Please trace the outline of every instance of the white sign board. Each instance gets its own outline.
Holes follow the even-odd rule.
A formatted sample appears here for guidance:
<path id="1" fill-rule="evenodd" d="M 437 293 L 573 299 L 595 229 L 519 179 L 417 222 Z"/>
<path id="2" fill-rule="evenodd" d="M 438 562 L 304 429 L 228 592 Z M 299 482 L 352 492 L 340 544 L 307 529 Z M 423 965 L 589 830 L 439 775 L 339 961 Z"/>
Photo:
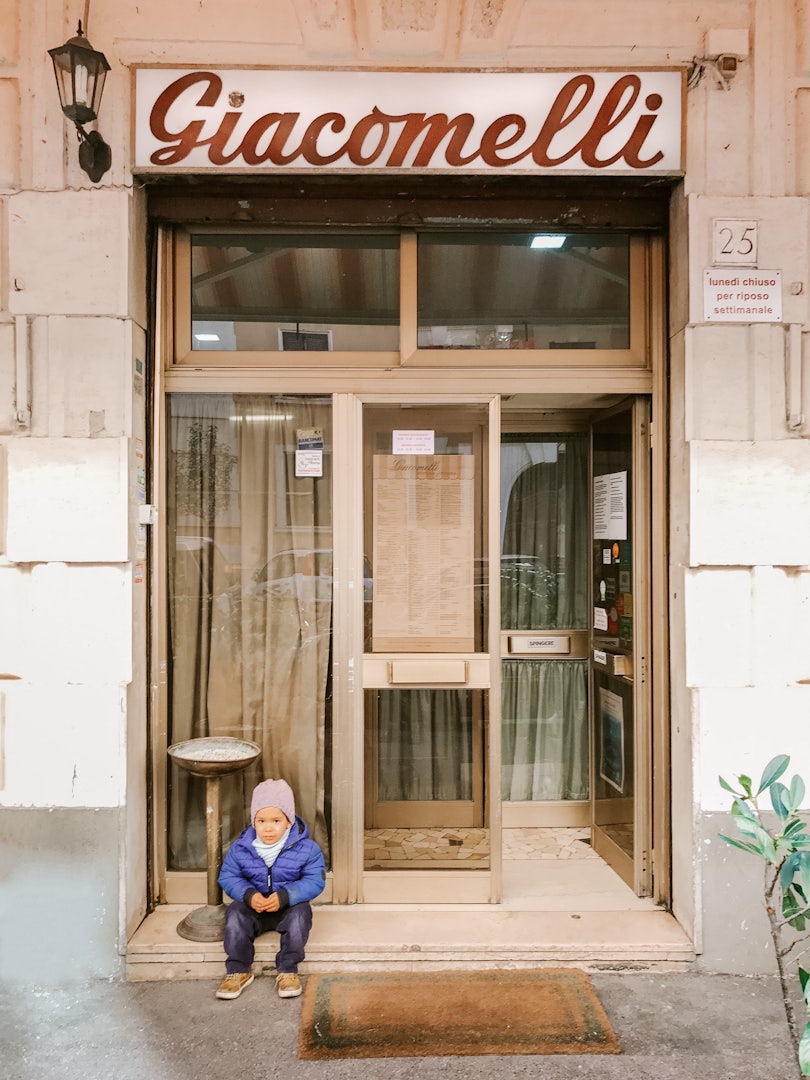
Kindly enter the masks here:
<path id="1" fill-rule="evenodd" d="M 758 322 L 782 322 L 782 284 L 781 271 L 737 268 L 713 268 L 704 270 L 704 321 L 745 323 Z"/>
<path id="2" fill-rule="evenodd" d="M 323 171 L 517 173 L 677 174 L 682 171 L 683 70 L 496 72 L 422 72 L 247 69 L 194 69 L 153 67 L 135 69 L 135 171 Z"/>

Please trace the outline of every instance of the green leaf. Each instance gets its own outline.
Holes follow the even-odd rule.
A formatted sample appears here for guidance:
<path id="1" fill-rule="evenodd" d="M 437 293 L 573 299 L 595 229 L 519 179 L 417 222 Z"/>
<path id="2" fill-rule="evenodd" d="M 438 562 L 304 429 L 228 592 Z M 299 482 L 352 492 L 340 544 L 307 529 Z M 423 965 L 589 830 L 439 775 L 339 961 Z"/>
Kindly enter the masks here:
<path id="1" fill-rule="evenodd" d="M 791 809 L 795 809 L 799 807 L 804 799 L 805 791 L 805 785 L 801 776 L 795 775 L 791 783 L 790 792 L 790 797 Z"/>
<path id="2" fill-rule="evenodd" d="M 806 915 L 797 913 L 803 911 L 805 905 L 798 899 L 792 889 L 787 889 L 783 895 L 782 902 L 782 915 L 792 928 L 802 932 L 805 929 Z"/>
<path id="3" fill-rule="evenodd" d="M 745 795 L 749 797 L 753 794 L 752 789 L 752 783 L 751 778 L 745 775 L 739 775 L 738 779 Z"/>
<path id="4" fill-rule="evenodd" d="M 745 799 L 738 798 L 734 800 L 731 809 L 732 815 L 736 817 L 740 816 L 755 822 L 758 820 L 757 815 Z"/>
<path id="5" fill-rule="evenodd" d="M 790 759 L 788 755 L 779 755 L 775 757 L 765 766 L 757 793 L 758 794 L 767 788 L 784 773 L 788 766 Z"/>
<path id="6" fill-rule="evenodd" d="M 720 839 L 732 846 L 744 851 L 757 855 L 761 857 L 763 853 L 760 847 L 745 841 L 741 841 L 721 834 Z"/>
<path id="7" fill-rule="evenodd" d="M 785 860 L 781 867 L 779 875 L 780 885 L 783 891 L 789 887 L 793 881 L 794 876 L 799 866 L 800 855 L 796 852 L 792 852 Z"/>
<path id="8" fill-rule="evenodd" d="M 795 872 L 798 877 L 799 883 L 805 895 L 810 895 L 810 851 L 802 851 L 796 853 L 795 857 L 797 862 L 797 867 Z"/>
<path id="9" fill-rule="evenodd" d="M 810 1009 L 810 973 L 799 965 L 798 969 L 798 973 L 804 999 Z"/>
<path id="10" fill-rule="evenodd" d="M 719 776 L 718 779 L 720 786 L 732 794 L 737 795 L 737 791 L 721 776 Z"/>
<path id="11" fill-rule="evenodd" d="M 775 812 L 781 821 L 785 821 L 789 815 L 790 811 L 788 790 L 782 783 L 774 782 L 770 787 L 770 795 L 773 808 Z"/>
<path id="12" fill-rule="evenodd" d="M 798 1050 L 798 1059 L 802 1075 L 806 1076 L 810 1075 L 810 1021 L 805 1028 L 800 1040 Z"/>

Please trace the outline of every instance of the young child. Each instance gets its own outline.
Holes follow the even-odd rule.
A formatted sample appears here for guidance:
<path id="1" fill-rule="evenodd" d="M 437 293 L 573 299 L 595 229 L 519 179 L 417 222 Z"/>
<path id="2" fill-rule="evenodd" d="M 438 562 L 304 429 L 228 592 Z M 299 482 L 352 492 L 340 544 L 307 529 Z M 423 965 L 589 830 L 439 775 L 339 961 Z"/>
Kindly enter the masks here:
<path id="1" fill-rule="evenodd" d="M 293 791 L 283 779 L 268 779 L 257 785 L 251 799 L 251 824 L 230 846 L 222 865 L 218 883 L 233 902 L 226 909 L 224 940 L 227 973 L 215 994 L 218 999 L 235 999 L 253 980 L 254 939 L 270 929 L 280 933 L 280 946 L 275 960 L 277 993 L 282 998 L 299 996 L 302 991 L 297 969 L 304 956 L 312 921 L 311 901 L 325 889 L 325 863 L 321 848 L 311 839 L 305 821 L 296 816 Z"/>

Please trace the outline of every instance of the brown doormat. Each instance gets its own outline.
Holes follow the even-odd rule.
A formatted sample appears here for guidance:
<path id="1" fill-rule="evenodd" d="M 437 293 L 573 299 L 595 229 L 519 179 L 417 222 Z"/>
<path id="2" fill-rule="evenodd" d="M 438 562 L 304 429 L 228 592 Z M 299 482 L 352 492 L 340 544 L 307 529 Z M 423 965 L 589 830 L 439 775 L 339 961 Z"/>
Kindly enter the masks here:
<path id="1" fill-rule="evenodd" d="M 613 1054 L 620 1052 L 616 1036 L 587 975 L 578 969 L 552 969 L 526 971 L 389 973 L 309 975 L 304 992 L 299 1043 L 299 1058 L 308 1059 L 490 1055 Z"/>

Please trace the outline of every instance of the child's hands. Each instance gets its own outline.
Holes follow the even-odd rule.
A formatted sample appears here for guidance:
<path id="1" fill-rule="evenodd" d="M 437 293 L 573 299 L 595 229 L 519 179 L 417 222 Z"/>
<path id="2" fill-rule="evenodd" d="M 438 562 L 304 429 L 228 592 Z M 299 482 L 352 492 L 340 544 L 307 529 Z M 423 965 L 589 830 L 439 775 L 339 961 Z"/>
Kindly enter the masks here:
<path id="1" fill-rule="evenodd" d="M 269 913 L 278 911 L 280 906 L 278 894 L 274 892 L 267 897 L 257 892 L 250 898 L 250 906 L 258 913 Z"/>

